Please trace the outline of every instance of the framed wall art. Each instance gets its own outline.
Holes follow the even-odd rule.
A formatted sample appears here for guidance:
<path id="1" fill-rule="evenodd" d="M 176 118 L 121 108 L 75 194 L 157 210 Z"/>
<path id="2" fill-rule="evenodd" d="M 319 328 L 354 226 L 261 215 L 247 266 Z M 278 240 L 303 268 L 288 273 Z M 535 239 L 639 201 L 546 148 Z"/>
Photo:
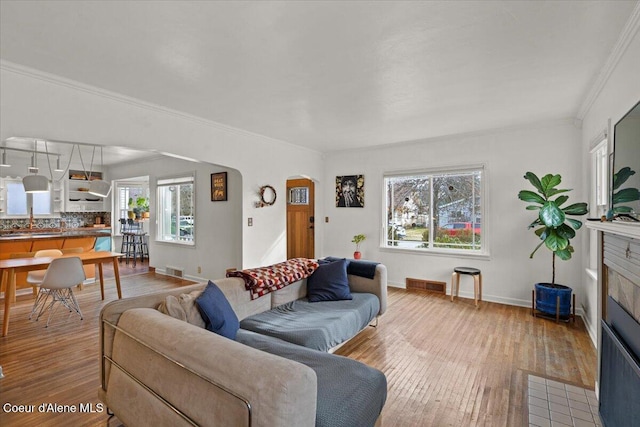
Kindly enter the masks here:
<path id="1" fill-rule="evenodd" d="M 211 173 L 211 201 L 227 201 L 227 172 L 221 172 L 217 173 Z"/>
<path id="2" fill-rule="evenodd" d="M 364 207 L 364 175 L 346 175 L 344 176 L 336 176 L 336 207 L 358 207 L 360 208 Z"/>

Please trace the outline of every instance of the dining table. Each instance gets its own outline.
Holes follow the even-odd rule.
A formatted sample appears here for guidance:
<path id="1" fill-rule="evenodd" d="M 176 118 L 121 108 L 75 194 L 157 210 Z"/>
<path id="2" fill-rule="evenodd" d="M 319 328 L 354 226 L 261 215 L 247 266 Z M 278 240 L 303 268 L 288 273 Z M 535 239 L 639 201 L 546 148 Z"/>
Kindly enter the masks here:
<path id="1" fill-rule="evenodd" d="M 31 257 L 27 258 L 22 258 L 4 259 L 0 260 L 0 270 L 2 283 L 6 283 L 4 299 L 4 311 L 2 331 L 2 337 L 7 336 L 9 329 L 10 312 L 12 304 L 15 298 L 16 286 L 16 274 L 20 272 L 26 272 L 40 270 L 46 270 L 51 262 L 58 257 Z M 118 252 L 104 251 L 90 251 L 92 252 L 71 253 L 60 256 L 62 257 L 79 257 L 83 264 L 96 264 L 98 268 L 102 301 L 105 299 L 104 289 L 103 264 L 111 262 L 113 266 L 118 298 L 122 298 L 118 261 L 123 254 Z"/>

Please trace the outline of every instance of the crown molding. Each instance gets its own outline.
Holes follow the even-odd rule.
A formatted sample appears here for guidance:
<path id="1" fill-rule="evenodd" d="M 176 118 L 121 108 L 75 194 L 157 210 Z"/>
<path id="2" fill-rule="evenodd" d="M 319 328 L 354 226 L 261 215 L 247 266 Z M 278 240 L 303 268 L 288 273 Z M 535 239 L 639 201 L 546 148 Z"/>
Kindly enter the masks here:
<path id="1" fill-rule="evenodd" d="M 42 71 L 1 59 L 0 60 L 0 70 L 20 74 L 25 76 L 86 93 L 114 101 L 119 102 L 158 113 L 168 115 L 195 123 L 213 128 L 220 131 L 245 137 L 249 137 L 256 138 L 270 144 L 276 144 L 306 151 L 318 154 L 322 152 L 288 142 L 224 124 L 159 105 L 151 103 L 135 98 L 86 84 L 57 75 Z"/>
<path id="2" fill-rule="evenodd" d="M 583 120 L 586 115 L 589 111 L 600 94 L 623 55 L 626 51 L 633 38 L 640 27 L 640 1 L 638 1 L 635 6 L 612 51 L 602 68 L 594 83 L 583 101 L 576 116 L 579 120 Z"/>
<path id="3" fill-rule="evenodd" d="M 530 130 L 534 129 L 561 126 L 572 126 L 580 129 L 582 122 L 573 117 L 528 122 L 501 127 L 482 129 L 453 134 L 448 134 L 424 138 L 380 144 L 374 146 L 364 147 L 356 147 L 330 151 L 324 154 L 331 155 L 338 153 L 358 152 L 364 149 L 374 150 L 383 149 L 398 148 L 431 143 L 440 143 L 490 135 L 494 135 L 522 130 Z"/>

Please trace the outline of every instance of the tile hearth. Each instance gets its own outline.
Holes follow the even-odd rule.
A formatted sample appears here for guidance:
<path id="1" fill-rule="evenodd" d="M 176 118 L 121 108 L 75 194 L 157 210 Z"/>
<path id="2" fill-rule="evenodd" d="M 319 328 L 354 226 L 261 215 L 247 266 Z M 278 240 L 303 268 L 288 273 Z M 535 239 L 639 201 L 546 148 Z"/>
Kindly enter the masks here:
<path id="1" fill-rule="evenodd" d="M 529 427 L 601 427 L 602 423 L 598 414 L 598 402 L 594 391 L 533 375 L 528 375 L 528 401 Z"/>

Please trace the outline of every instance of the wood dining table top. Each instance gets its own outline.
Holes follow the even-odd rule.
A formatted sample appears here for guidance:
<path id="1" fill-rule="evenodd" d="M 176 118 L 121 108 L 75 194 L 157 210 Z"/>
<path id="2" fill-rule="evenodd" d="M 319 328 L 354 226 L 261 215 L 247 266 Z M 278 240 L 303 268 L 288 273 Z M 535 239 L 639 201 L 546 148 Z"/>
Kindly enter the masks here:
<path id="1" fill-rule="evenodd" d="M 4 298 L 4 310 L 2 333 L 3 338 L 8 334 L 9 316 L 14 297 L 16 291 L 15 276 L 17 272 L 25 272 L 37 270 L 45 270 L 54 259 L 62 257 L 79 257 L 83 264 L 98 264 L 99 275 L 102 299 L 104 300 L 104 280 L 102 268 L 102 264 L 106 262 L 112 262 L 114 267 L 114 276 L 116 283 L 118 298 L 122 298 L 118 264 L 118 260 L 123 254 L 118 252 L 104 251 L 86 252 L 65 254 L 59 257 L 33 257 L 4 259 L 0 260 L 0 270 L 2 281 L 7 281 Z"/>

